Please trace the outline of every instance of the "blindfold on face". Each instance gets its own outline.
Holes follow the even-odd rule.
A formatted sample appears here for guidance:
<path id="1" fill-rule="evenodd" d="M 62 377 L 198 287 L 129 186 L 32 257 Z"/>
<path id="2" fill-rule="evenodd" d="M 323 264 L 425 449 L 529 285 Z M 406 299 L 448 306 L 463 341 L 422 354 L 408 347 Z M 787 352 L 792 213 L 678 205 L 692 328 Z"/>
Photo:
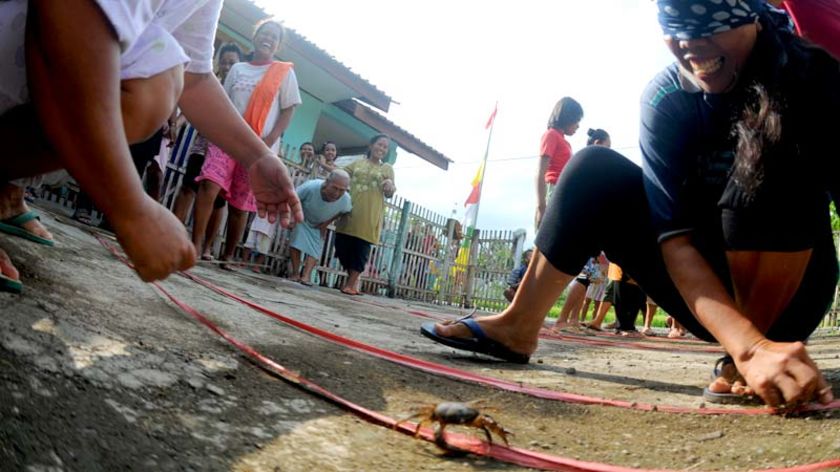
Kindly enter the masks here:
<path id="1" fill-rule="evenodd" d="M 707 37 L 755 22 L 759 12 L 763 7 L 763 0 L 657 0 L 658 14 L 658 19 L 665 36 L 677 39 L 693 39 Z"/>

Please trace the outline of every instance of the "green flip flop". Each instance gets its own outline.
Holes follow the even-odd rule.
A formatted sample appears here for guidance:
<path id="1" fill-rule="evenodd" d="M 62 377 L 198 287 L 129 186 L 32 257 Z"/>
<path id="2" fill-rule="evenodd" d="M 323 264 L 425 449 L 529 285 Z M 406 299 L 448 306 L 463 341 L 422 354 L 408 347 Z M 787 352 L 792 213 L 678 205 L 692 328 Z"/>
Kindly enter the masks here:
<path id="1" fill-rule="evenodd" d="M 0 292 L 6 292 L 16 294 L 22 293 L 23 285 L 19 280 L 15 280 L 0 274 Z"/>
<path id="2" fill-rule="evenodd" d="M 35 212 L 30 210 L 10 218 L 0 220 L 0 231 L 12 235 L 17 236 L 47 246 L 55 246 L 55 241 L 41 237 L 23 228 L 23 225 L 35 219 L 40 219 L 39 215 Z"/>

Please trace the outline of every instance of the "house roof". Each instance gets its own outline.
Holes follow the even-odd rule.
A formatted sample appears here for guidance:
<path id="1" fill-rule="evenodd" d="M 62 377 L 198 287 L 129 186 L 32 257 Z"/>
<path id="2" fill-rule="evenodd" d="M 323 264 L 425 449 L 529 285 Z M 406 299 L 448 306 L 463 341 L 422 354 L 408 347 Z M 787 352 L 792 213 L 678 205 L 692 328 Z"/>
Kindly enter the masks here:
<path id="1" fill-rule="evenodd" d="M 448 164 L 453 161 L 376 111 L 387 112 L 392 101 L 391 97 L 293 29 L 286 27 L 288 36 L 280 53 L 281 59 L 295 63 L 295 71 L 301 88 L 317 99 L 334 105 L 377 131 L 387 134 L 403 149 L 443 169 L 448 169 Z M 237 42 L 244 46 L 250 46 L 252 31 L 256 23 L 270 15 L 250 0 L 225 0 L 219 23 L 218 36 Z"/>
<path id="2" fill-rule="evenodd" d="M 402 148 L 409 152 L 418 156 L 442 169 L 447 170 L 449 163 L 454 162 L 412 134 L 391 121 L 375 110 L 355 100 L 346 100 L 333 104 L 337 107 L 369 126 L 387 135 Z"/>

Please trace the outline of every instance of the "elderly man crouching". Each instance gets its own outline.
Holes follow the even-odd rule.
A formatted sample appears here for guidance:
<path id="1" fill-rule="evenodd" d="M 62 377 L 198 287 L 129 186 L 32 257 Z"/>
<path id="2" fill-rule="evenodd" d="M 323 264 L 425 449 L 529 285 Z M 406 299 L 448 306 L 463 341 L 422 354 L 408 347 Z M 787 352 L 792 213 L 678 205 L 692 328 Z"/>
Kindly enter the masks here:
<path id="1" fill-rule="evenodd" d="M 326 180 L 320 179 L 309 180 L 297 187 L 296 191 L 302 205 L 304 216 L 304 222 L 296 225 L 292 231 L 290 244 L 291 248 L 292 270 L 289 280 L 297 281 L 306 286 L 311 286 L 311 272 L 321 254 L 327 229 L 330 224 L 338 218 L 350 212 L 352 208 L 351 197 L 347 192 L 350 182 L 350 175 L 342 169 L 336 169 L 331 172 Z M 302 276 L 300 273 L 301 258 L 302 253 L 305 258 Z"/>

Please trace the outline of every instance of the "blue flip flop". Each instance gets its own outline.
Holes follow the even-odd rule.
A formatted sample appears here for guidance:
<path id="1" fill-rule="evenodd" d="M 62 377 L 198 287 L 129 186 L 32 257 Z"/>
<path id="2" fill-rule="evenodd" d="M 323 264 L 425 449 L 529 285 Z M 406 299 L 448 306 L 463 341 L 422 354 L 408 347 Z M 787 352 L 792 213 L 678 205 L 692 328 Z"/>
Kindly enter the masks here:
<path id="1" fill-rule="evenodd" d="M 729 392 L 725 393 L 713 392 L 707 386 L 703 391 L 703 397 L 705 401 L 717 404 L 740 405 L 760 405 L 764 404 L 761 398 L 756 395 L 746 395 Z M 712 381 L 721 376 L 724 366 L 728 364 L 735 364 L 731 356 L 727 355 L 717 360 L 713 369 L 711 377 Z"/>
<path id="2" fill-rule="evenodd" d="M 452 323 L 460 323 L 466 326 L 470 331 L 473 337 L 471 338 L 455 338 L 442 336 L 437 333 L 435 327 L 435 322 L 429 322 L 422 324 L 420 331 L 422 335 L 438 343 L 446 345 L 454 348 L 487 355 L 510 362 L 520 364 L 527 364 L 531 356 L 515 352 L 503 345 L 487 337 L 476 320 L 472 318 L 472 314 L 456 320 Z"/>
<path id="3" fill-rule="evenodd" d="M 12 235 L 17 236 L 47 246 L 55 246 L 55 241 L 41 237 L 23 228 L 23 225 L 35 219 L 40 219 L 39 215 L 35 212 L 31 210 L 9 218 L 0 220 L 0 231 Z"/>

